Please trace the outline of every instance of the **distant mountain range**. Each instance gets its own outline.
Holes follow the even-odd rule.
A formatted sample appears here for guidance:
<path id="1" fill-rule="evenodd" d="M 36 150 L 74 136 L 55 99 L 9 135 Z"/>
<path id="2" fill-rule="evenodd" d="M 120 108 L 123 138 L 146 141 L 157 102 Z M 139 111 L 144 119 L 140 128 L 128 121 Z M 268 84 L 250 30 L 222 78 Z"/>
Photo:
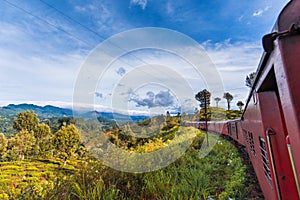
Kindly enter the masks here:
<path id="1" fill-rule="evenodd" d="M 51 105 L 41 106 L 36 105 L 32 104 L 17 104 L 19 105 L 12 104 L 7 105 L 9 106 L 0 107 L 0 118 L 16 116 L 18 112 L 23 112 L 27 110 L 33 111 L 36 114 L 41 118 L 66 117 L 73 117 L 73 112 L 71 109 L 63 108 L 56 107 Z M 81 117 L 87 119 L 96 118 L 100 117 L 108 119 L 114 119 L 124 121 L 135 121 L 149 118 L 150 117 L 141 115 L 137 116 L 134 116 L 126 115 L 118 113 L 107 112 L 91 111 L 87 111 L 89 112 L 80 113 L 74 112 L 75 116 Z"/>
<path id="2" fill-rule="evenodd" d="M 1 107 L 0 110 L 0 116 L 5 117 L 3 116 L 8 116 L 17 115 L 17 113 L 26 111 L 27 110 L 33 111 L 36 114 L 41 118 L 60 117 L 69 117 L 73 116 L 72 110 L 70 109 L 61 108 L 49 105 L 45 106 L 39 106 L 32 104 L 20 104 L 16 105 L 14 104 L 10 104 L 7 106 Z"/>

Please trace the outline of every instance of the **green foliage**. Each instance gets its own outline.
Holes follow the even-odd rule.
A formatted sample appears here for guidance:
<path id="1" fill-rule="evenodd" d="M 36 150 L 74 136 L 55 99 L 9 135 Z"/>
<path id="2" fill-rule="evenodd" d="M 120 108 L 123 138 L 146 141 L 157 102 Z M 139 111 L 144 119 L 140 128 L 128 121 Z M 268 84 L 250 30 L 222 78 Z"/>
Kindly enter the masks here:
<path id="1" fill-rule="evenodd" d="M 245 104 L 241 101 L 238 101 L 236 105 L 238 106 L 241 111 L 242 109 L 244 105 Z"/>
<path id="2" fill-rule="evenodd" d="M 50 127 L 48 125 L 44 124 L 38 124 L 36 130 L 34 131 L 34 135 L 37 140 L 39 140 L 48 136 L 51 134 Z"/>
<path id="3" fill-rule="evenodd" d="M 27 158 L 32 157 L 49 157 L 51 153 L 52 148 L 51 141 L 51 132 L 49 126 L 45 124 L 39 124 L 39 120 L 37 115 L 30 111 L 25 111 L 24 113 L 20 112 L 17 117 L 14 121 L 14 128 L 19 131 L 17 134 L 9 139 L 8 146 L 7 154 L 6 158 L 9 160 L 24 159 L 26 155 Z"/>
<path id="4" fill-rule="evenodd" d="M 8 158 L 12 160 L 21 159 L 23 160 L 25 157 L 27 158 L 33 154 L 33 145 L 35 142 L 35 140 L 33 132 L 28 132 L 28 130 L 22 129 L 21 130 L 15 137 L 11 138 L 8 142 L 8 147 L 7 154 Z"/>
<path id="5" fill-rule="evenodd" d="M 52 142 L 52 138 L 51 131 L 49 126 L 45 124 L 38 124 L 36 131 L 34 132 L 34 136 L 36 140 L 36 141 L 33 148 L 34 148 L 34 155 L 41 157 L 47 158 L 51 156 L 51 152 L 53 148 Z"/>
<path id="6" fill-rule="evenodd" d="M 17 117 L 15 118 L 13 127 L 18 131 L 25 130 L 29 132 L 35 132 L 37 129 L 39 122 L 38 116 L 37 115 L 32 112 L 34 111 L 30 111 L 26 110 L 28 111 L 18 113 Z"/>
<path id="7" fill-rule="evenodd" d="M 112 199 L 207 199 L 208 197 L 226 199 L 245 199 L 252 187 L 246 175 L 246 168 L 239 157 L 237 150 L 228 142 L 213 135 L 209 136 L 210 144 L 214 139 L 217 143 L 207 157 L 201 158 L 200 154 L 205 136 L 201 131 L 192 127 L 180 127 L 180 115 L 174 117 L 168 116 L 159 116 L 150 120 L 141 121 L 137 124 L 126 124 L 137 130 L 141 127 L 148 131 L 154 133 L 150 138 L 139 138 L 128 134 L 129 129 L 121 129 L 113 123 L 106 121 L 100 126 L 96 120 L 84 121 L 80 119 L 75 119 L 85 140 L 95 140 L 96 136 L 106 130 L 106 136 L 119 147 L 135 153 L 149 153 L 167 147 L 177 146 L 190 141 L 190 146 L 184 155 L 168 166 L 159 170 L 141 174 L 127 173 L 117 171 L 104 166 L 92 158 L 80 143 L 79 130 L 72 124 L 63 126 L 56 133 L 52 135 L 48 125 L 38 123 L 34 131 L 21 129 L 16 136 L 9 139 L 7 147 L 7 158 L 11 162 L 0 162 L 0 199 Z M 39 152 L 50 152 L 54 150 L 54 155 L 65 160 L 68 165 L 61 165 L 60 159 L 36 159 L 45 156 Z M 217 110 L 221 112 L 218 108 L 210 108 L 210 115 L 215 115 Z M 11 161 L 22 157 L 32 160 Z M 148 125 L 153 122 L 162 126 L 152 127 Z M 230 117 L 235 113 L 228 110 Z M 21 125 L 26 127 L 26 122 Z M 51 152 L 48 158 L 52 157 Z M 81 157 L 73 156 L 77 154 Z"/>
<path id="8" fill-rule="evenodd" d="M 2 133 L 0 133 L 0 161 L 4 159 L 6 156 L 7 144 L 8 142 L 4 134 Z"/>
<path id="9" fill-rule="evenodd" d="M 54 199 L 55 194 L 66 194 L 62 199 L 207 199 L 209 196 L 215 199 L 219 198 L 224 199 L 246 199 L 253 186 L 249 182 L 246 175 L 246 168 L 243 164 L 236 149 L 228 142 L 213 135 L 209 135 L 210 141 L 217 140 L 216 144 L 210 153 L 204 158 L 199 158 L 199 150 L 202 146 L 205 135 L 198 133 L 193 143 L 185 154 L 175 162 L 162 169 L 142 174 L 135 174 L 120 172 L 103 166 L 96 161 L 90 161 L 82 164 L 77 172 L 73 176 L 58 182 L 48 199 Z M 151 145 L 160 145 L 163 141 L 151 141 Z M 150 143 L 144 143 L 148 148 Z M 144 151 L 149 153 L 149 150 Z"/>
<path id="10" fill-rule="evenodd" d="M 233 99 L 233 97 L 228 91 L 226 94 L 225 92 L 223 98 L 225 98 L 227 102 L 227 105 L 229 111 L 230 109 L 230 104 Z"/>
<path id="11" fill-rule="evenodd" d="M 218 104 L 220 100 L 221 102 L 221 98 L 217 97 L 213 99 L 216 101 L 216 106 L 218 109 Z"/>
<path id="12" fill-rule="evenodd" d="M 128 129 L 125 125 L 123 131 L 119 128 L 112 129 L 105 133 L 110 141 L 119 147 L 128 150 L 140 152 L 144 152 L 148 148 L 149 152 L 163 148 L 168 142 L 175 138 L 180 126 L 180 116 L 173 116 L 175 117 L 168 116 L 164 117 L 162 116 L 158 116 L 151 119 L 151 124 L 155 124 L 148 127 L 146 126 L 150 123 L 149 119 L 138 123 L 138 125 L 133 123 L 127 125 L 130 127 Z M 147 136 L 146 138 L 135 137 L 130 131 L 134 131 L 135 135 L 139 130 L 141 135 Z M 147 133 L 152 133 L 148 136 Z M 94 136 L 97 137 L 98 135 Z"/>
<path id="13" fill-rule="evenodd" d="M 200 102 L 200 108 L 205 109 L 205 108 L 209 108 L 210 104 L 210 100 L 211 94 L 208 90 L 205 89 L 199 92 L 195 95 L 195 99 Z"/>
<path id="14" fill-rule="evenodd" d="M 71 124 L 75 124 L 75 120 L 73 118 L 69 117 L 57 117 L 53 118 L 50 118 L 49 120 L 49 124 L 52 132 L 55 133 L 60 130 L 63 126 L 66 126 Z"/>
<path id="15" fill-rule="evenodd" d="M 254 72 L 250 73 L 250 74 L 246 76 L 245 85 L 248 87 L 252 88 L 256 74 L 256 72 Z"/>
<path id="16" fill-rule="evenodd" d="M 6 117 L 2 117 L 0 121 L 0 132 L 2 132 L 6 137 L 7 138 L 15 133 L 15 129 L 13 127 L 13 116 L 4 116 Z M 1 107 L 0 109 L 0 115 L 1 113 Z"/>
<path id="17" fill-rule="evenodd" d="M 239 118 L 242 116 L 242 111 L 240 110 L 227 110 L 226 113 L 226 118 L 225 119 L 227 120 Z"/>
<path id="18" fill-rule="evenodd" d="M 208 113 L 207 117 L 209 121 L 219 121 L 233 119 L 239 118 L 241 117 L 243 112 L 240 110 L 226 110 L 222 108 L 221 108 L 212 107 L 208 109 Z M 205 119 L 204 112 L 205 111 L 201 110 L 199 112 L 194 115 L 193 119 L 190 120 L 197 121 L 204 121 Z"/>
<path id="19" fill-rule="evenodd" d="M 79 132 L 73 123 L 72 125 L 64 126 L 59 130 L 59 131 L 55 133 L 53 139 L 53 143 L 55 150 L 55 154 L 59 156 L 61 158 L 65 160 L 72 157 L 77 149 L 80 143 L 80 137 Z"/>
<path id="20" fill-rule="evenodd" d="M 61 167 L 56 160 L 44 160 L 13 162 L 4 162 L 0 163 L 0 193 L 4 199 L 90 199 L 88 200 L 97 199 L 207 199 L 208 197 L 226 199 L 230 198 L 235 199 L 245 199 L 251 190 L 252 185 L 248 185 L 249 181 L 246 175 L 246 168 L 243 164 L 236 149 L 231 144 L 224 140 L 212 135 L 209 136 L 211 140 L 217 140 L 217 143 L 209 154 L 204 158 L 199 158 L 199 150 L 202 146 L 205 134 L 199 133 L 186 153 L 176 161 L 163 169 L 142 174 L 135 174 L 120 172 L 106 167 L 94 160 L 89 160 L 80 162 L 74 161 L 70 162 L 67 167 Z M 162 141 L 153 141 L 153 145 L 159 145 Z"/>
<path id="21" fill-rule="evenodd" d="M 57 176 L 61 177 L 65 177 L 67 175 L 67 171 L 71 171 L 75 174 L 75 170 L 74 166 L 66 168 L 60 166 L 58 161 L 52 160 L 32 160 L 30 161 L 2 162 L 0 162 L 0 199 L 45 199 L 46 194 L 48 194 L 54 187 L 54 183 Z"/>

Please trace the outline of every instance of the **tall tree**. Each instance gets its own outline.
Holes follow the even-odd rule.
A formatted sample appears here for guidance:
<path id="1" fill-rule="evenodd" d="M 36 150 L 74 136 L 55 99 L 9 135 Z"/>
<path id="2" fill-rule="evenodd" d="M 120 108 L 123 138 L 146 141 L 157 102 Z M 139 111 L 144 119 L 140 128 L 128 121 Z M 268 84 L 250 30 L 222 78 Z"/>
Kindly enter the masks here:
<path id="1" fill-rule="evenodd" d="M 64 159 L 64 165 L 66 165 L 66 160 L 73 156 L 74 152 L 78 149 L 80 142 L 80 137 L 79 132 L 73 123 L 72 125 L 64 126 L 60 129 L 60 130 L 56 132 L 53 138 L 53 144 L 56 151 L 55 153 L 61 158 Z"/>
<path id="2" fill-rule="evenodd" d="M 204 109 L 205 107 L 208 108 L 209 108 L 210 104 L 210 100 L 211 94 L 208 90 L 205 89 L 199 92 L 195 95 L 195 99 L 200 102 L 200 108 Z"/>
<path id="3" fill-rule="evenodd" d="M 34 151 L 35 155 L 39 156 L 46 157 L 51 155 L 52 146 L 51 139 L 51 132 L 50 127 L 46 124 L 38 124 L 38 125 L 34 134 L 35 139 L 36 139 L 34 147 Z"/>
<path id="4" fill-rule="evenodd" d="M 223 98 L 225 98 L 227 102 L 227 105 L 229 111 L 230 109 L 230 104 L 233 99 L 233 97 L 228 91 L 226 94 L 225 92 Z"/>
<path id="5" fill-rule="evenodd" d="M 1 159 L 2 161 L 5 156 L 7 148 L 7 140 L 4 134 L 2 133 L 0 133 L 0 161 Z"/>
<path id="6" fill-rule="evenodd" d="M 246 76 L 246 78 L 245 82 L 246 86 L 252 88 L 256 74 L 256 72 L 254 72 L 250 73 L 250 74 Z"/>
<path id="7" fill-rule="evenodd" d="M 19 112 L 16 118 L 15 118 L 13 126 L 18 132 L 22 130 L 25 130 L 29 132 L 34 131 L 32 132 L 36 131 L 37 127 L 38 127 L 39 121 L 38 116 L 32 111 L 28 111 L 28 110 L 24 112 Z"/>
<path id="8" fill-rule="evenodd" d="M 32 155 L 33 145 L 34 147 L 35 140 L 33 132 L 29 132 L 26 130 L 22 129 L 19 133 L 17 133 L 14 137 L 9 140 L 8 145 L 8 153 L 10 158 L 16 158 L 17 155 L 22 161 L 25 157 L 30 157 L 28 156 Z"/>
<path id="9" fill-rule="evenodd" d="M 239 107 L 240 111 L 241 111 L 244 105 L 245 104 L 241 101 L 238 101 L 236 105 Z"/>
<path id="10" fill-rule="evenodd" d="M 208 133 L 208 123 L 207 125 L 208 117 L 207 119 L 208 115 L 207 110 L 209 108 L 210 102 L 211 93 L 207 90 L 205 89 L 199 92 L 195 95 L 196 101 L 197 99 L 200 103 L 200 107 L 203 109 L 204 109 L 205 122 L 206 138 L 207 142 L 207 146 L 209 146 Z"/>
<path id="11" fill-rule="evenodd" d="M 213 99 L 216 101 L 216 106 L 218 109 L 218 104 L 220 100 L 221 102 L 221 98 L 217 97 Z"/>

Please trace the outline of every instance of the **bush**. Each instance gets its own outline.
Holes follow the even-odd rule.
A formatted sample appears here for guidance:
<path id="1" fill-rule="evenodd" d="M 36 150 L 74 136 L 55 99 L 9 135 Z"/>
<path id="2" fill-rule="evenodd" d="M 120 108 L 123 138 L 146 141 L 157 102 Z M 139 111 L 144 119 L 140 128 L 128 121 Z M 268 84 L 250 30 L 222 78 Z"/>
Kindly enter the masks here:
<path id="1" fill-rule="evenodd" d="M 209 196 L 215 199 L 219 198 L 224 199 L 232 198 L 237 199 L 245 199 L 251 189 L 247 184 L 246 172 L 246 168 L 239 157 L 237 149 L 230 143 L 216 136 L 210 135 L 210 140 L 217 140 L 216 144 L 210 153 L 205 157 L 201 159 L 199 156 L 199 150 L 206 135 L 199 133 L 186 153 L 186 154 L 165 168 L 159 170 L 141 174 L 135 174 L 120 172 L 103 166 L 96 161 L 91 161 L 81 165 L 78 170 L 72 177 L 68 177 L 55 183 L 58 183 L 51 192 L 52 197 L 59 193 L 66 195 L 61 199 L 200 199 L 207 199 Z M 152 141 L 153 145 L 159 145 L 161 142 Z"/>

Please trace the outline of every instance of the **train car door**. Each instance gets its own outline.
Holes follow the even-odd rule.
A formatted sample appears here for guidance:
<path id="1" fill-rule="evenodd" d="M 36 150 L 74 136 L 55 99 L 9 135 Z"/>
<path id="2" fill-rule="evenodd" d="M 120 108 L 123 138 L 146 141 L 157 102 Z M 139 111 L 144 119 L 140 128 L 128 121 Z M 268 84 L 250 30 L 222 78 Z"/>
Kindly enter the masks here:
<path id="1" fill-rule="evenodd" d="M 280 106 L 280 100 L 277 94 L 276 88 L 272 88 L 272 90 L 269 89 L 268 91 L 258 91 L 258 100 L 260 108 L 265 137 L 264 139 L 266 143 L 268 155 L 271 167 L 272 173 L 272 180 L 274 189 L 277 195 L 277 199 L 299 199 L 295 179 L 294 179 L 292 167 L 289 159 L 289 155 L 285 140 L 287 135 L 287 133 L 283 119 L 282 110 Z"/>

